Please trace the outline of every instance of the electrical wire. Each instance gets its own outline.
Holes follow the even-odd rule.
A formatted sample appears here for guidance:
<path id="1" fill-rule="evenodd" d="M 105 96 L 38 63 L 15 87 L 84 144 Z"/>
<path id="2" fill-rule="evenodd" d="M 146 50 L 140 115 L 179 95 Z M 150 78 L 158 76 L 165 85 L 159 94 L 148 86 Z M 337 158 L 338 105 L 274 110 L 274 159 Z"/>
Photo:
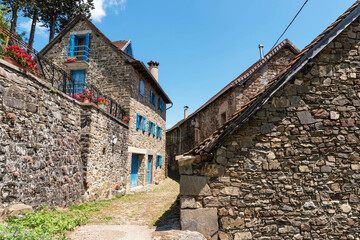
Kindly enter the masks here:
<path id="1" fill-rule="evenodd" d="M 277 40 L 275 44 L 273 46 L 270 51 L 276 46 L 279 41 L 283 36 L 295 20 L 305 6 L 309 0 L 306 0 L 298 12 L 292 20 L 285 30 Z"/>

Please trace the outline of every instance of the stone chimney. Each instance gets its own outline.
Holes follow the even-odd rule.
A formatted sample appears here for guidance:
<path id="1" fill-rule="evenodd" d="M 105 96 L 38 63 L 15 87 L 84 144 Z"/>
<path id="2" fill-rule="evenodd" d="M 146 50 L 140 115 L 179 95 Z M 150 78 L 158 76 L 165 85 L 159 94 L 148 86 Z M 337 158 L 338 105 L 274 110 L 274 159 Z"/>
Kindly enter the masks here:
<path id="1" fill-rule="evenodd" d="M 149 68 L 149 70 L 153 76 L 156 80 L 157 82 L 158 80 L 158 70 L 159 62 L 154 61 L 150 61 L 148 62 Z"/>
<path id="2" fill-rule="evenodd" d="M 188 106 L 184 106 L 184 118 L 185 120 L 188 116 L 188 109 L 189 107 Z"/>

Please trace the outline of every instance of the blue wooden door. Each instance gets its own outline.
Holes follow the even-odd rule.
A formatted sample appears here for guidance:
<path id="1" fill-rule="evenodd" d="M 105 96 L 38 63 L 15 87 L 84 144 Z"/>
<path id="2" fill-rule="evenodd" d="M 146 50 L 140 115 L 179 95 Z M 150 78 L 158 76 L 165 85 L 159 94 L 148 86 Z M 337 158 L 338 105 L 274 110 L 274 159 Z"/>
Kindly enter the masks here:
<path id="1" fill-rule="evenodd" d="M 151 184 L 151 168 L 152 160 L 152 156 L 149 155 L 148 157 L 148 161 L 147 174 L 147 184 Z"/>
<path id="2" fill-rule="evenodd" d="M 82 93 L 84 91 L 85 83 L 85 70 L 75 70 L 77 71 L 72 71 L 72 77 L 75 81 L 75 87 L 74 85 L 75 91 L 75 93 Z"/>
<path id="3" fill-rule="evenodd" d="M 138 184 L 138 156 L 137 154 L 133 154 L 132 156 L 131 171 L 131 187 L 136 187 Z"/>

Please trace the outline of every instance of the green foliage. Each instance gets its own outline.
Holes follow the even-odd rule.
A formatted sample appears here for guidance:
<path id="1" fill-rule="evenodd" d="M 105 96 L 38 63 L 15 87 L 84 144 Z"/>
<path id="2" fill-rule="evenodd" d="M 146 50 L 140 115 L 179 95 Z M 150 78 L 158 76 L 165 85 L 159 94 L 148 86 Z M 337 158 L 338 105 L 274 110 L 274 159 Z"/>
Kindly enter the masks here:
<path id="1" fill-rule="evenodd" d="M 75 205 L 68 207 L 72 210 L 88 210 L 92 211 L 94 210 L 89 210 L 97 207 L 105 207 L 109 206 L 109 203 L 105 202 L 89 202 L 91 203 L 86 203 L 79 205 Z"/>
<path id="2" fill-rule="evenodd" d="M 58 93 L 58 91 L 52 88 L 48 90 L 51 91 L 49 92 L 55 94 Z"/>
<path id="3" fill-rule="evenodd" d="M 103 218 L 107 221 L 110 221 L 111 220 L 115 218 L 110 216 L 106 216 Z"/>
<path id="4" fill-rule="evenodd" d="M 46 206 L 44 208 L 36 212 L 27 211 L 18 216 L 10 217 L 6 220 L 7 225 L 2 227 L 6 230 L 6 229 L 11 230 L 12 238 L 0 238 L 1 239 L 51 239 L 54 237 L 60 238 L 64 238 L 66 231 L 72 230 L 77 226 L 84 224 L 88 222 L 88 218 L 86 214 L 79 211 L 60 211 L 55 208 L 50 208 Z M 28 234 L 25 238 L 17 237 L 13 236 L 17 233 L 20 236 Z"/>

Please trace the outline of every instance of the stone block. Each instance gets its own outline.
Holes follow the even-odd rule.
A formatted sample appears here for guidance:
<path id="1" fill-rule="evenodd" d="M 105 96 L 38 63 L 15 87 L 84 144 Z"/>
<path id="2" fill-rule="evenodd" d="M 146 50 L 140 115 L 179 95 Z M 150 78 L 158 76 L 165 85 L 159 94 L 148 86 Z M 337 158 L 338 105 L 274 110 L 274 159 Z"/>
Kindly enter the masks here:
<path id="1" fill-rule="evenodd" d="M 253 238 L 251 232 L 237 232 L 236 234 L 235 232 L 234 240 L 252 240 Z"/>
<path id="2" fill-rule="evenodd" d="M 301 124 L 311 124 L 316 122 L 316 121 L 313 117 L 309 111 L 300 111 L 302 112 L 297 112 L 297 115 L 299 119 Z"/>
<path id="3" fill-rule="evenodd" d="M 233 187 L 226 187 L 222 189 L 221 188 L 220 192 L 225 195 L 238 196 L 239 194 L 239 188 Z"/>
<path id="4" fill-rule="evenodd" d="M 275 129 L 275 125 L 271 123 L 264 123 L 261 127 L 261 132 L 262 134 L 266 134 L 271 132 Z"/>
<path id="5" fill-rule="evenodd" d="M 24 108 L 24 102 L 18 99 L 6 96 L 4 98 L 4 103 L 6 106 L 21 110 L 25 109 Z"/>
<path id="6" fill-rule="evenodd" d="M 199 176 L 195 176 L 181 175 L 180 180 L 180 195 L 185 196 L 183 195 L 194 196 L 207 196 L 211 195 L 211 191 L 208 185 L 208 179 L 207 177 Z"/>
<path id="7" fill-rule="evenodd" d="M 32 206 L 27 205 L 23 204 L 17 204 L 13 205 L 9 206 L 11 207 L 6 208 L 5 212 L 6 216 L 14 216 L 19 214 L 24 211 L 33 211 L 33 210 Z"/>
<path id="8" fill-rule="evenodd" d="M 34 113 L 38 112 L 37 111 L 37 106 L 33 104 L 29 103 L 26 103 L 26 111 Z"/>
<path id="9" fill-rule="evenodd" d="M 198 231 L 204 235 L 208 239 L 217 240 L 218 238 L 217 233 L 219 229 L 218 222 L 217 209 L 213 208 L 204 208 L 202 209 L 197 209 L 193 210 L 187 209 L 182 209 L 180 213 L 181 217 L 180 222 L 182 231 L 183 230 Z"/>
<path id="10" fill-rule="evenodd" d="M 186 208 L 190 208 L 193 209 L 197 208 L 197 205 L 195 199 L 196 198 L 182 197 L 180 199 L 180 205 L 182 209 Z"/>
<path id="11" fill-rule="evenodd" d="M 191 164 L 187 164 L 189 165 L 179 166 L 179 174 L 182 175 L 189 175 L 193 174 L 192 164 L 191 166 Z"/>

